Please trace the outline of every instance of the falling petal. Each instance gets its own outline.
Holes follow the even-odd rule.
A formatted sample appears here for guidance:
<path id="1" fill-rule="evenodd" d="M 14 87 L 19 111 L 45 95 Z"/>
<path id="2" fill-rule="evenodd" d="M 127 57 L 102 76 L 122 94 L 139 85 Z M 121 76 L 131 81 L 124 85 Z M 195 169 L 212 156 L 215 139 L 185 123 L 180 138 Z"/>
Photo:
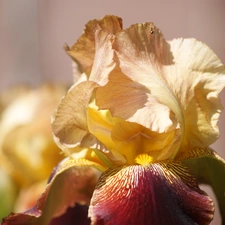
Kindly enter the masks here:
<path id="1" fill-rule="evenodd" d="M 119 224 L 127 225 L 134 224 L 142 224 L 163 225 L 174 224 L 178 225 L 191 224 L 209 224 L 213 217 L 214 209 L 212 201 L 204 192 L 200 190 L 194 178 L 186 167 L 179 163 L 175 162 L 155 163 L 143 166 L 141 165 L 126 166 L 114 168 L 103 173 L 99 180 L 91 201 L 91 205 L 89 209 L 89 215 L 93 225 L 102 224 L 108 225 Z"/>
<path id="2" fill-rule="evenodd" d="M 54 219 L 53 219 L 49 225 L 63 225 L 61 224 L 70 225 L 90 225 L 90 220 L 87 215 L 88 215 L 88 206 L 86 205 L 82 205 L 76 204 L 75 206 L 71 208 L 71 207 L 67 209 L 66 213 L 65 213 L 61 216 Z"/>
<path id="3" fill-rule="evenodd" d="M 199 149 L 194 149 L 191 151 L 180 155 L 178 159 L 182 161 L 186 166 L 188 166 L 191 171 L 194 175 L 199 184 L 200 183 L 207 184 L 211 186 L 216 196 L 219 205 L 220 211 L 221 216 L 223 220 L 223 224 L 225 221 L 225 160 L 220 157 L 216 152 L 209 148 L 204 148 L 206 149 L 197 148 Z"/>
<path id="4" fill-rule="evenodd" d="M 66 158 L 55 168 L 51 176 L 44 193 L 42 194 L 37 203 L 33 208 L 23 213 L 12 213 L 7 217 L 3 219 L 2 225 L 48 225 L 52 218 L 58 217 L 65 213 L 68 207 L 73 207 L 77 203 L 89 205 L 91 197 L 101 171 L 98 170 L 105 170 L 104 167 L 94 162 L 90 161 L 86 159 L 80 159 Z"/>

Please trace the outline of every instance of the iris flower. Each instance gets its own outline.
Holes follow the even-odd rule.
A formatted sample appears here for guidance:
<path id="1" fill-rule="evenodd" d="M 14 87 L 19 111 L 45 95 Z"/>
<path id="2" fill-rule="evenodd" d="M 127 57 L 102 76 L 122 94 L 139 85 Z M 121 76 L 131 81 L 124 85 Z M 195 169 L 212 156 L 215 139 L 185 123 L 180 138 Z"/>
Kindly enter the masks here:
<path id="1" fill-rule="evenodd" d="M 207 194 L 199 188 L 198 183 L 210 184 L 214 190 L 218 200 L 223 221 L 225 221 L 225 161 L 214 151 L 209 147 L 220 136 L 217 124 L 222 108 L 218 95 L 225 86 L 225 67 L 211 49 L 201 42 L 194 39 L 175 39 L 167 42 L 163 37 L 162 32 L 152 23 L 135 24 L 127 29 L 122 30 L 122 20 L 115 16 L 106 16 L 100 20 L 93 20 L 88 22 L 82 35 L 71 48 L 66 45 L 65 49 L 74 62 L 74 84 L 62 99 L 52 118 L 53 137 L 55 141 L 65 154 L 66 158 L 56 166 L 50 177 L 45 191 L 34 207 L 23 213 L 10 215 L 4 219 L 2 225 L 36 224 L 47 225 L 68 213 L 72 207 L 76 212 L 82 207 L 88 207 L 85 218 L 89 217 L 91 224 L 123 225 L 138 224 L 153 224 L 159 225 L 177 224 L 209 224 L 213 218 L 214 210 L 213 202 Z M 84 224 L 76 217 L 71 224 Z"/>

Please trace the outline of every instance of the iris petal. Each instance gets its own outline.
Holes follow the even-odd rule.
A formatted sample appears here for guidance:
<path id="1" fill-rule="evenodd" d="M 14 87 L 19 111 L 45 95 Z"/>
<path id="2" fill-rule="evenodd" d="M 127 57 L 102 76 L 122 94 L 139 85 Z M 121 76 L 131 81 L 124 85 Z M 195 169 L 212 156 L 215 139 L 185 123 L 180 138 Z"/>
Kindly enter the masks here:
<path id="1" fill-rule="evenodd" d="M 111 39 L 117 32 L 121 31 L 122 27 L 122 21 L 119 17 L 113 16 L 106 16 L 100 20 L 92 20 L 87 23 L 83 34 L 78 40 L 70 49 L 67 45 L 65 48 L 66 52 L 70 55 L 75 62 L 77 62 L 82 72 L 83 72 L 89 77 L 91 72 L 91 80 L 100 81 L 106 80 L 105 74 L 108 69 L 112 66 L 112 62 L 113 52 L 111 48 Z M 97 73 L 101 71 L 103 74 Z M 92 72 L 89 71 L 93 70 Z"/>
<path id="2" fill-rule="evenodd" d="M 87 122 L 87 112 L 88 104 L 90 100 L 92 93 L 93 89 L 98 85 L 93 82 L 83 82 L 74 87 L 72 87 L 66 95 L 61 101 L 61 103 L 58 108 L 52 120 L 52 125 L 53 133 L 56 143 L 64 150 L 67 148 L 72 148 L 78 146 L 85 137 L 89 134 Z"/>
<path id="3" fill-rule="evenodd" d="M 105 168 L 98 164 L 90 161 L 86 159 L 78 159 L 66 158 L 55 168 L 46 187 L 45 191 L 39 199 L 34 207 L 27 211 L 23 213 L 12 213 L 7 217 L 3 219 L 2 225 L 48 225 L 52 218 L 58 217 L 65 213 L 68 207 L 73 207 L 77 203 L 89 205 L 91 197 L 96 184 L 100 174 L 99 170 L 104 170 Z"/>
<path id="4" fill-rule="evenodd" d="M 53 219 L 49 225 L 64 225 L 62 224 L 69 225 L 90 225 L 90 219 L 87 217 L 88 213 L 88 206 L 84 205 L 82 205 L 76 204 L 76 206 L 72 208 L 71 207 L 67 209 L 66 213 L 61 216 L 57 218 Z"/>
<path id="5" fill-rule="evenodd" d="M 225 160 L 220 157 L 216 152 L 209 148 L 199 148 L 197 149 L 193 149 L 192 151 L 182 154 L 180 154 L 179 160 L 181 160 L 191 171 L 195 177 L 197 181 L 201 184 L 207 184 L 211 186 L 216 196 L 220 210 L 221 218 L 222 216 L 223 223 L 225 223 Z"/>
<path id="6" fill-rule="evenodd" d="M 163 225 L 174 224 L 178 225 L 189 224 L 209 224 L 213 217 L 214 208 L 211 200 L 198 186 L 193 176 L 189 174 L 189 170 L 181 164 L 176 162 L 169 162 L 165 163 L 161 162 L 152 164 L 145 166 L 138 165 L 119 167 L 109 170 L 103 173 L 99 180 L 91 201 L 91 205 L 89 209 L 89 214 L 93 224 L 103 224 L 107 225 L 120 224 L 126 225 L 135 224 L 142 224 Z"/>

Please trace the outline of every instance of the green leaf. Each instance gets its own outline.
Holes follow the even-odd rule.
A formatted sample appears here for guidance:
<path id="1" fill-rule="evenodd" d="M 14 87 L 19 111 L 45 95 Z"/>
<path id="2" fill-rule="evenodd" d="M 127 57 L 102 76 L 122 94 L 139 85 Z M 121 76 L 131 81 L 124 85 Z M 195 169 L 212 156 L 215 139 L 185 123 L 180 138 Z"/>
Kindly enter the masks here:
<path id="1" fill-rule="evenodd" d="M 193 151 L 187 154 L 183 155 L 180 159 L 186 166 L 188 166 L 191 171 L 196 178 L 198 182 L 199 183 L 203 184 L 207 184 L 211 186 L 216 196 L 220 210 L 221 215 L 222 219 L 222 225 L 225 225 L 225 160 L 220 157 L 216 152 L 209 148 L 205 149 L 196 149 Z"/>

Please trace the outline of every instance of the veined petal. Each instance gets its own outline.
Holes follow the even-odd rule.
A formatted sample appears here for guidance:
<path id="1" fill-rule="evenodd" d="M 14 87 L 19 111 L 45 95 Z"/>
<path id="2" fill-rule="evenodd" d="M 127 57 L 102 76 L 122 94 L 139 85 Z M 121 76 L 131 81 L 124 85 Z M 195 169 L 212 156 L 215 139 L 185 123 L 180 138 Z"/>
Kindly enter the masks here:
<path id="1" fill-rule="evenodd" d="M 61 101 L 61 102 L 52 120 L 52 125 L 53 133 L 56 143 L 64 150 L 68 148 L 72 148 L 78 146 L 81 142 L 89 133 L 87 123 L 87 112 L 88 104 L 92 95 L 93 89 L 99 85 L 93 82 L 87 81 L 72 87 Z"/>
<path id="2" fill-rule="evenodd" d="M 165 163 L 154 163 L 147 166 L 136 165 L 125 167 L 113 168 L 103 173 L 99 180 L 93 195 L 89 209 L 89 216 L 93 224 L 103 224 L 107 225 L 120 224 L 126 225 L 135 224 L 144 224 L 163 225 L 174 224 L 178 225 L 189 224 L 197 224 L 201 225 L 205 224 L 209 224 L 213 217 L 214 208 L 211 200 L 204 192 L 200 190 L 193 176 L 189 174 L 189 170 L 181 164 L 176 162 L 169 162 Z"/>
<path id="3" fill-rule="evenodd" d="M 181 143 L 184 126 L 184 122 L 183 113 L 179 102 L 172 90 L 168 85 L 163 73 L 164 66 L 173 64 L 173 60 L 169 45 L 164 39 L 160 31 L 151 23 L 145 23 L 143 24 L 136 24 L 125 30 L 118 33 L 113 44 L 117 58 L 118 67 L 113 70 L 109 76 L 109 82 L 103 87 L 99 87 L 96 93 L 96 103 L 100 109 L 109 109 L 112 113 L 113 116 L 118 116 L 124 118 L 125 120 L 138 123 L 153 131 L 161 133 L 176 130 L 176 139 L 179 138 L 177 143 Z M 178 149 L 179 145 L 176 145 L 172 152 L 173 154 L 168 158 L 173 158 Z"/>
<path id="4" fill-rule="evenodd" d="M 155 97 L 158 101 L 171 109 L 178 119 L 179 123 L 183 124 L 183 117 L 182 112 L 180 108 L 179 102 L 174 94 L 170 88 L 167 84 L 163 72 L 163 68 L 164 66 L 173 64 L 173 57 L 171 53 L 169 44 L 165 41 L 162 34 L 159 29 L 155 27 L 153 23 L 144 23 L 142 24 L 137 24 L 133 25 L 129 28 L 117 34 L 114 42 L 113 47 L 115 50 L 118 58 L 118 62 L 123 73 L 127 76 L 133 81 L 137 82 L 142 85 L 147 89 L 148 89 L 150 94 Z"/>
<path id="5" fill-rule="evenodd" d="M 122 21 L 119 17 L 113 16 L 106 16 L 100 20 L 92 20 L 88 22 L 86 26 L 83 34 L 78 40 L 72 47 L 71 50 L 67 45 L 65 48 L 66 52 L 72 57 L 72 59 L 76 61 L 82 69 L 81 70 L 86 73 L 89 77 L 92 66 L 95 60 L 95 66 L 93 66 L 94 71 L 92 71 L 92 77 L 94 72 L 99 69 L 97 64 L 101 63 L 100 70 L 104 72 L 101 68 L 105 69 L 112 64 L 112 59 L 113 53 L 111 49 L 110 51 L 111 45 L 111 40 L 112 36 L 122 29 Z"/>
<path id="6" fill-rule="evenodd" d="M 102 30 L 96 30 L 95 34 L 96 46 L 96 51 L 92 68 L 90 75 L 89 80 L 93 81 L 99 84 L 99 85 L 103 85 L 107 83 L 108 79 L 108 75 L 115 66 L 115 63 L 113 59 L 114 55 L 114 52 L 112 48 L 112 39 L 115 37 L 111 34 L 109 34 Z"/>
<path id="7" fill-rule="evenodd" d="M 100 109 L 109 109 L 112 115 L 123 118 L 127 121 L 135 123 L 137 128 L 132 129 L 132 123 L 126 122 L 127 127 L 124 122 L 116 126 L 118 127 L 113 129 L 113 133 L 114 141 L 117 141 L 116 149 L 121 153 L 121 151 L 129 151 L 131 155 L 125 154 L 129 162 L 132 158 L 132 154 L 135 155 L 139 151 L 146 153 L 147 148 L 149 152 L 155 147 L 145 144 L 146 148 L 144 150 L 143 147 L 142 142 L 132 138 L 134 136 L 139 137 L 140 131 L 137 130 L 140 125 L 148 129 L 143 129 L 141 141 L 148 140 L 142 137 L 153 137 L 149 133 L 155 133 L 154 135 L 155 143 L 163 137 L 161 136 L 169 135 L 167 140 L 170 139 L 170 146 L 168 141 L 167 145 L 161 145 L 162 149 L 158 148 L 158 150 L 164 149 L 153 157 L 158 160 L 173 158 L 182 140 L 181 128 L 174 113 L 166 105 L 162 104 L 159 100 L 149 93 L 149 90 L 143 85 L 133 81 L 122 73 L 118 67 L 109 75 L 109 81 L 105 86 L 96 88 L 96 103 Z M 133 148 L 128 150 L 128 145 Z M 124 134 L 124 137 L 118 137 Z M 124 148 L 122 150 L 122 144 Z"/>
<path id="8" fill-rule="evenodd" d="M 194 175 L 196 179 L 199 183 L 202 183 L 207 184 L 211 186 L 216 196 L 218 202 L 223 223 L 225 223 L 225 160 L 220 157 L 216 152 L 209 148 L 198 148 L 196 149 L 191 150 L 193 151 L 186 152 L 182 154 L 178 157 L 178 160 L 182 161 L 186 166 L 188 166 L 191 171 Z"/>
<path id="9" fill-rule="evenodd" d="M 65 213 L 61 216 L 53 219 L 49 225 L 64 225 L 62 224 L 69 225 L 90 225 L 90 220 L 88 217 L 88 207 L 87 205 L 83 205 L 77 204 L 73 207 L 71 207 L 67 209 L 66 213 Z"/>
<path id="10" fill-rule="evenodd" d="M 122 73 L 120 69 L 116 67 L 109 76 L 109 82 L 105 86 L 97 88 L 96 93 L 96 103 L 100 109 L 109 109 L 113 116 L 117 116 L 131 122 L 136 122 L 154 131 L 159 132 L 164 132 L 176 128 L 176 119 L 171 111 L 167 106 L 160 103 L 155 97 L 151 95 L 150 90 L 143 85 L 130 79 L 129 77 Z"/>
<path id="11" fill-rule="evenodd" d="M 194 39 L 176 39 L 169 42 L 174 59 L 174 65 L 172 66 L 164 67 L 164 72 L 166 80 L 180 102 L 185 119 L 184 142 L 183 140 L 181 151 L 188 149 L 206 147 L 213 143 L 219 136 L 219 130 L 217 126 L 217 122 L 222 109 L 222 106 L 218 97 L 218 95 L 225 85 L 225 68 L 224 66 L 214 52 L 207 46 L 201 42 Z"/>
<path id="12" fill-rule="evenodd" d="M 181 146 L 180 151 L 185 151 L 197 147 L 205 147 L 213 143 L 218 137 L 219 133 L 217 123 L 222 108 L 218 96 L 219 93 L 225 85 L 225 69 L 218 57 L 205 45 L 200 42 L 193 39 L 179 39 L 167 43 L 164 39 L 160 31 L 151 23 L 132 25 L 130 28 L 118 33 L 113 44 L 113 48 L 115 49 L 117 62 L 121 70 L 114 69 L 109 76 L 109 81 L 107 85 L 98 89 L 97 94 L 97 104 L 100 109 L 104 109 L 109 108 L 113 116 L 119 116 L 133 122 L 137 122 L 144 126 L 148 127 L 154 131 L 171 128 L 172 124 L 176 127 L 181 129 L 179 142 Z M 178 149 L 175 149 L 173 157 L 176 155 Z M 148 114 L 150 109 L 152 109 L 150 117 Z M 108 94 L 110 89 L 112 94 Z M 114 101 L 117 97 L 118 101 Z M 161 125 L 158 121 L 162 121 Z"/>
<path id="13" fill-rule="evenodd" d="M 76 159 L 70 158 L 66 158 L 54 169 L 44 192 L 37 202 L 37 204 L 31 209 L 23 213 L 12 213 L 7 217 L 3 219 L 2 225 L 48 225 L 50 221 L 54 218 L 64 214 L 68 207 L 73 207 L 77 203 L 85 204 L 89 204 L 92 194 L 100 174 L 99 170 L 104 171 L 105 167 L 96 163 L 83 158 Z"/>

